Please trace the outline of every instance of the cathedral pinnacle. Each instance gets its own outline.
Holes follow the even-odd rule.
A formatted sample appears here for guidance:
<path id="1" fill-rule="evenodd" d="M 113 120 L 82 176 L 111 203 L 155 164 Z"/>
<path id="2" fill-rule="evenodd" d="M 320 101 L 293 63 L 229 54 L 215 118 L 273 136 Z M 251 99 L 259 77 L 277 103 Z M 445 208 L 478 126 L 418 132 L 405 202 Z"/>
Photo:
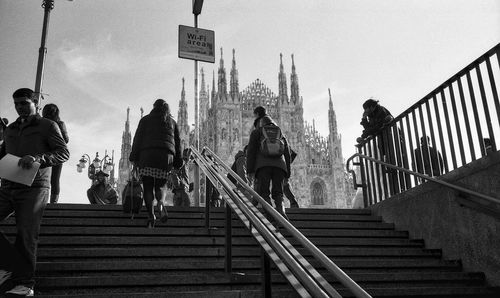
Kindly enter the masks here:
<path id="1" fill-rule="evenodd" d="M 290 77 L 291 83 L 291 95 L 290 99 L 293 104 L 298 104 L 299 102 L 300 97 L 299 92 L 298 77 L 296 73 L 296 70 L 294 62 L 294 56 L 293 54 L 291 55 L 292 61 L 292 72 Z"/>
<path id="2" fill-rule="evenodd" d="M 233 53 L 232 66 L 230 74 L 230 96 L 233 101 L 238 101 L 239 99 L 239 87 L 238 72 L 236 68 L 235 51 L 233 48 L 232 53 Z"/>
<path id="3" fill-rule="evenodd" d="M 287 87 L 286 76 L 284 72 L 284 70 L 282 58 L 283 56 L 281 52 L 280 54 L 280 68 L 278 76 L 279 82 L 279 93 L 278 95 L 280 99 L 281 103 L 288 102 Z"/>

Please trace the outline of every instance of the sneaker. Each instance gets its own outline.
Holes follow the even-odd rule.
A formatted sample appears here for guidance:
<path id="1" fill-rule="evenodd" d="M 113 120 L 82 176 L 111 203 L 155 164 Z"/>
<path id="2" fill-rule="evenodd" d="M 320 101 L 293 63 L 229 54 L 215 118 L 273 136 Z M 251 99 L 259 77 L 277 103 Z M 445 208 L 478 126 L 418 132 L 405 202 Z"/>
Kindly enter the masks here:
<path id="1" fill-rule="evenodd" d="M 9 280 L 12 274 L 13 273 L 2 269 L 0 269 L 0 286 L 2 286 L 5 282 Z"/>
<path id="2" fill-rule="evenodd" d="M 18 285 L 9 291 L 5 292 L 5 294 L 9 294 L 14 295 L 28 297 L 32 297 L 34 296 L 34 292 L 33 288 L 23 285 Z"/>

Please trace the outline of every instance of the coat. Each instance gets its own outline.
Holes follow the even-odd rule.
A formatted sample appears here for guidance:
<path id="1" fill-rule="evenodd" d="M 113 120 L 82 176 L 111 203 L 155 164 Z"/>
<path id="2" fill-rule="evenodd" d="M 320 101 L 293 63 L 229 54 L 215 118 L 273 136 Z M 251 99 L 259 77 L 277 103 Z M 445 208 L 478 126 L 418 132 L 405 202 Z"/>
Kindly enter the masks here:
<path id="1" fill-rule="evenodd" d="M 51 172 L 51 167 L 57 165 L 61 164 L 68 160 L 70 155 L 65 141 L 62 136 L 58 125 L 53 121 L 43 118 L 39 115 L 32 115 L 23 124 L 19 118 L 7 127 L 4 133 L 5 142 L 0 146 L 0 160 L 7 154 L 11 154 L 20 157 L 27 155 L 31 155 L 39 160 L 41 165 L 35 177 L 31 187 L 36 188 L 50 188 Z M 3 179 L 2 182 L 2 188 L 27 188 L 29 187 Z"/>
<path id="2" fill-rule="evenodd" d="M 289 178 L 291 173 L 290 168 L 290 150 L 286 138 L 282 134 L 285 147 L 284 154 L 279 157 L 272 157 L 264 156 L 260 151 L 260 146 L 263 136 L 261 128 L 266 125 L 276 125 L 272 118 L 266 115 L 256 122 L 256 127 L 251 133 L 247 149 L 247 172 L 250 174 L 255 174 L 260 168 L 267 167 L 276 167 L 282 169 L 285 173 L 285 177 Z"/>
<path id="3" fill-rule="evenodd" d="M 167 170 L 171 168 L 172 159 L 168 157 L 173 155 L 173 166 L 178 169 L 183 165 L 181 145 L 178 126 L 170 115 L 166 124 L 160 114 L 153 111 L 141 119 L 135 134 L 130 155 L 129 160 L 141 168 L 148 167 Z"/>

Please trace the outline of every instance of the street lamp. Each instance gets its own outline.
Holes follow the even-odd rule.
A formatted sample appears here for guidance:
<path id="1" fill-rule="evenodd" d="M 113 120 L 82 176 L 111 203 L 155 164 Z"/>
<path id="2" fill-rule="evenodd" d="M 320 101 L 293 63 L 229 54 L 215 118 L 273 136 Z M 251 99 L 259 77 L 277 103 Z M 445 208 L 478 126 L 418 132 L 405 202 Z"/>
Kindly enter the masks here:
<path id="1" fill-rule="evenodd" d="M 114 149 L 112 152 L 112 156 L 109 156 L 106 151 L 103 159 L 99 159 L 99 154 L 97 151 L 95 158 L 92 160 L 88 154 L 83 154 L 77 165 L 77 172 L 82 174 L 83 169 L 87 167 L 86 164 L 89 163 L 88 170 L 88 178 L 92 180 L 92 184 L 96 178 L 95 174 L 100 171 L 102 171 L 110 176 L 110 183 L 114 188 L 114 176 L 112 172 L 114 168 Z"/>

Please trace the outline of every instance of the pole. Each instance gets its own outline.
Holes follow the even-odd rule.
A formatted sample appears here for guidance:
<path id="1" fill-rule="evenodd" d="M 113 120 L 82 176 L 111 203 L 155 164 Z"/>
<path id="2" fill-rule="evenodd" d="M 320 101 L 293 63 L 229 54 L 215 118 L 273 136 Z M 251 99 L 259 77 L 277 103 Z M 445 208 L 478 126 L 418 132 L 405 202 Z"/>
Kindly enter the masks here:
<path id="1" fill-rule="evenodd" d="M 35 91 L 36 101 L 37 99 L 39 104 L 42 97 L 41 92 L 43 80 L 44 64 L 47 51 L 46 44 L 46 40 L 48 32 L 48 27 L 50 16 L 50 12 L 54 7 L 54 0 L 43 0 L 42 6 L 44 9 L 44 16 L 40 49 L 39 47 L 39 52 L 36 77 L 35 86 Z"/>
<path id="2" fill-rule="evenodd" d="M 195 147 L 199 152 L 199 125 L 198 112 L 199 114 L 198 107 L 199 103 L 198 102 L 198 60 L 194 60 L 194 94 L 195 116 L 195 137 L 194 144 L 195 142 Z M 195 166 L 194 171 L 194 205 L 199 207 L 200 203 L 200 177 L 199 166 Z M 194 13 L 194 24 L 195 28 L 198 28 L 198 15 Z"/>

